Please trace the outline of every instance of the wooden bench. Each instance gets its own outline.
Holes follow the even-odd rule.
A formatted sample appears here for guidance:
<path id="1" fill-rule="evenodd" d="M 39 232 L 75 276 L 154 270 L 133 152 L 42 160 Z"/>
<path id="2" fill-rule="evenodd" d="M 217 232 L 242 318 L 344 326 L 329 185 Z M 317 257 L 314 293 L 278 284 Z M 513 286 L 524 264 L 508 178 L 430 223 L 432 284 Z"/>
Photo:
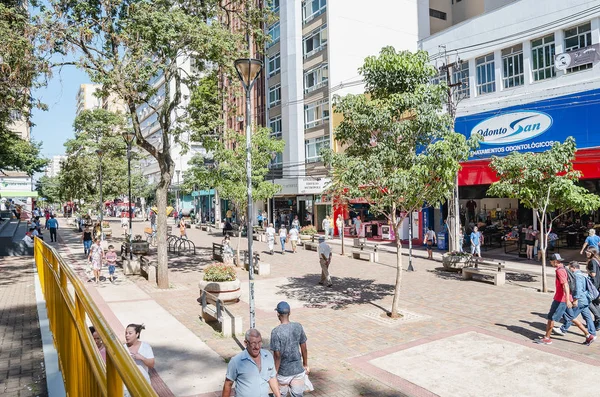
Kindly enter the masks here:
<path id="1" fill-rule="evenodd" d="M 230 337 L 234 335 L 243 333 L 242 317 L 234 315 L 227 309 L 222 301 L 206 291 L 201 291 L 202 317 L 205 322 L 211 321 L 217 321 L 220 325 L 223 336 Z"/>
<path id="2" fill-rule="evenodd" d="M 503 262 L 498 262 L 486 260 L 478 259 L 474 259 L 472 263 L 469 267 L 463 267 L 462 270 L 463 280 L 471 280 L 473 275 L 473 274 L 490 276 L 494 276 L 494 285 L 504 285 L 506 278 L 506 274 L 504 270 L 505 266 Z"/>
<path id="3" fill-rule="evenodd" d="M 212 246 L 212 257 L 214 260 L 218 260 L 220 262 L 224 262 L 223 249 L 223 244 L 213 243 Z"/>
<path id="4" fill-rule="evenodd" d="M 155 261 L 151 260 L 144 256 L 140 256 L 139 258 L 140 264 L 140 269 L 142 274 L 148 281 L 152 283 L 157 284 L 157 265 Z"/>

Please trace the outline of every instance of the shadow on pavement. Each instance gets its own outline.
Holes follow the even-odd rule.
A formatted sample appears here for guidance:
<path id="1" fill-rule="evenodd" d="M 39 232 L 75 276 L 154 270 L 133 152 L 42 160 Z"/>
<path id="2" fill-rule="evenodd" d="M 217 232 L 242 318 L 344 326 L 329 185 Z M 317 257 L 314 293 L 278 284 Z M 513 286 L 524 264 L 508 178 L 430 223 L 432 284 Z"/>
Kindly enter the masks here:
<path id="1" fill-rule="evenodd" d="M 463 280 L 462 275 L 458 270 L 460 269 L 452 270 L 448 270 L 447 268 L 443 267 L 438 267 L 432 270 L 430 269 L 426 270 L 427 272 L 432 273 L 438 277 L 439 278 L 447 280 L 456 280 L 460 281 Z"/>
<path id="2" fill-rule="evenodd" d="M 507 330 L 512 332 L 523 336 L 529 339 L 536 339 L 540 334 L 541 333 L 530 329 L 519 326 L 496 323 L 494 325 L 502 327 L 505 327 Z M 545 330 L 545 324 L 543 330 L 544 332 Z M 540 323 L 536 323 L 534 324 L 538 324 Z"/>
<path id="3" fill-rule="evenodd" d="M 524 273 L 515 273 L 507 272 L 506 275 L 506 280 L 508 281 L 523 282 L 534 282 L 537 280 L 536 277 L 530 274 Z"/>
<path id="4" fill-rule="evenodd" d="M 329 307 L 335 310 L 345 309 L 348 305 L 371 303 L 393 294 L 393 285 L 389 284 L 381 284 L 375 283 L 375 280 L 367 280 L 351 277 L 332 277 L 333 288 L 325 287 L 317 284 L 320 280 L 320 274 L 308 274 L 302 277 L 290 277 L 288 284 L 278 287 L 280 291 L 276 293 L 282 295 L 289 299 L 295 299 L 304 302 L 306 307 L 319 308 Z"/>
<path id="5" fill-rule="evenodd" d="M 377 386 L 373 384 L 369 383 L 365 381 L 356 381 L 353 385 L 357 396 L 366 397 L 408 397 L 408 395 L 398 391 L 388 390 L 390 389 L 386 387 L 384 390 L 382 386 Z"/>

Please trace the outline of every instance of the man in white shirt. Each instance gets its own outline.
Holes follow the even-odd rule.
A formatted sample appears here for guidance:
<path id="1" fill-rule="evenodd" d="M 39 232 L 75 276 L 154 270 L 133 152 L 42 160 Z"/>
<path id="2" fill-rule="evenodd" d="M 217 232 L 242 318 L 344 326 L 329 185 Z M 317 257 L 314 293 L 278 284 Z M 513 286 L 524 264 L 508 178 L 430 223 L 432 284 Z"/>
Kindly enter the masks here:
<path id="1" fill-rule="evenodd" d="M 265 232 L 267 237 L 268 248 L 270 252 L 271 255 L 273 255 L 275 236 L 276 231 L 273 226 L 273 223 L 270 223 Z"/>
<path id="2" fill-rule="evenodd" d="M 320 237 L 319 242 L 318 251 L 322 273 L 320 282 L 318 284 L 322 285 L 326 282 L 328 287 L 332 287 L 332 283 L 328 268 L 331 262 L 332 255 L 332 251 L 330 246 L 326 242 L 324 237 Z"/>
<path id="3" fill-rule="evenodd" d="M 299 236 L 299 233 L 297 229 L 295 228 L 291 228 L 289 232 L 289 237 L 291 244 L 293 253 L 297 253 L 297 244 Z"/>

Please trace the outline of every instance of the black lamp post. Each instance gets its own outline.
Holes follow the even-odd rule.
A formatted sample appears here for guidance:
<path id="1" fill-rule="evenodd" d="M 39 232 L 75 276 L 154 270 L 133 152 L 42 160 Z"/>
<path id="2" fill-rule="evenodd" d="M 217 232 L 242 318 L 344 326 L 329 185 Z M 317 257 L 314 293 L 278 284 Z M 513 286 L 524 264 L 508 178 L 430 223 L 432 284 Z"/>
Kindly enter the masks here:
<path id="1" fill-rule="evenodd" d="M 102 241 L 104 240 L 104 233 L 102 229 L 103 227 L 103 214 L 104 204 L 103 200 L 102 177 L 102 161 L 103 151 L 102 149 L 98 149 L 95 151 L 99 159 L 99 179 L 100 201 L 100 222 L 101 232 L 100 236 Z"/>
<path id="2" fill-rule="evenodd" d="M 130 259 L 132 259 L 132 204 L 131 181 L 131 147 L 133 142 L 135 138 L 135 134 L 128 130 L 127 130 L 122 133 L 122 135 L 127 145 L 128 176 L 128 205 L 129 227 L 129 247 Z"/>
<path id="3" fill-rule="evenodd" d="M 256 59 L 247 58 L 245 59 L 237 59 L 234 64 L 239 78 L 245 90 L 246 97 L 246 164 L 247 186 L 247 229 L 248 249 L 249 271 L 249 295 L 250 317 L 250 328 L 255 328 L 255 313 L 254 290 L 254 268 L 252 226 L 253 219 L 252 212 L 252 206 L 253 202 L 252 198 L 251 159 L 251 100 L 250 96 L 252 88 L 261 71 L 263 65 L 261 61 Z"/>

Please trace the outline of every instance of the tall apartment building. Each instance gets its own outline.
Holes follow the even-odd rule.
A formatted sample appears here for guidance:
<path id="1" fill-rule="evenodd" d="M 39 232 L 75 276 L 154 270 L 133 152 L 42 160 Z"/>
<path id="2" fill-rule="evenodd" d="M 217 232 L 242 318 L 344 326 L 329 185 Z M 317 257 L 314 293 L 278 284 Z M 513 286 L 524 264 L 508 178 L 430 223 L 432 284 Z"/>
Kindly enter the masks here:
<path id="1" fill-rule="evenodd" d="M 267 121 L 273 135 L 284 140 L 286 144 L 283 154 L 274 161 L 279 173 L 273 173 L 274 182 L 282 185 L 282 190 L 267 206 L 272 214 L 288 217 L 297 213 L 303 224 L 310 222 L 318 225 L 327 214 L 332 212 L 330 199 L 322 194 L 328 179 L 319 154 L 322 147 L 334 147 L 333 134 L 335 119 L 332 110 L 332 100 L 335 95 L 360 94 L 364 92 L 364 85 L 357 71 L 367 56 L 377 55 L 383 46 L 393 46 L 399 50 L 416 50 L 418 39 L 428 34 L 419 31 L 419 21 L 427 15 L 427 2 L 415 0 L 380 0 L 370 4 L 357 0 L 273 0 L 272 7 L 280 19 L 266 29 L 272 40 L 266 50 L 266 65 Z"/>
<path id="2" fill-rule="evenodd" d="M 102 99 L 95 96 L 94 97 L 94 93 L 102 87 L 98 84 L 81 84 L 76 97 L 77 104 L 76 111 L 76 115 L 78 115 L 84 110 L 90 110 L 102 107 Z"/>
<path id="3" fill-rule="evenodd" d="M 508 4 L 520 0 L 429 0 L 429 18 L 423 15 L 420 22 L 422 31 L 432 35 L 447 28 L 461 23 L 477 16 L 494 10 Z"/>
<path id="4" fill-rule="evenodd" d="M 60 155 L 56 155 L 51 158 L 45 171 L 45 175 L 49 177 L 54 177 L 58 176 L 62 166 L 62 161 L 66 160 L 67 156 Z"/>

